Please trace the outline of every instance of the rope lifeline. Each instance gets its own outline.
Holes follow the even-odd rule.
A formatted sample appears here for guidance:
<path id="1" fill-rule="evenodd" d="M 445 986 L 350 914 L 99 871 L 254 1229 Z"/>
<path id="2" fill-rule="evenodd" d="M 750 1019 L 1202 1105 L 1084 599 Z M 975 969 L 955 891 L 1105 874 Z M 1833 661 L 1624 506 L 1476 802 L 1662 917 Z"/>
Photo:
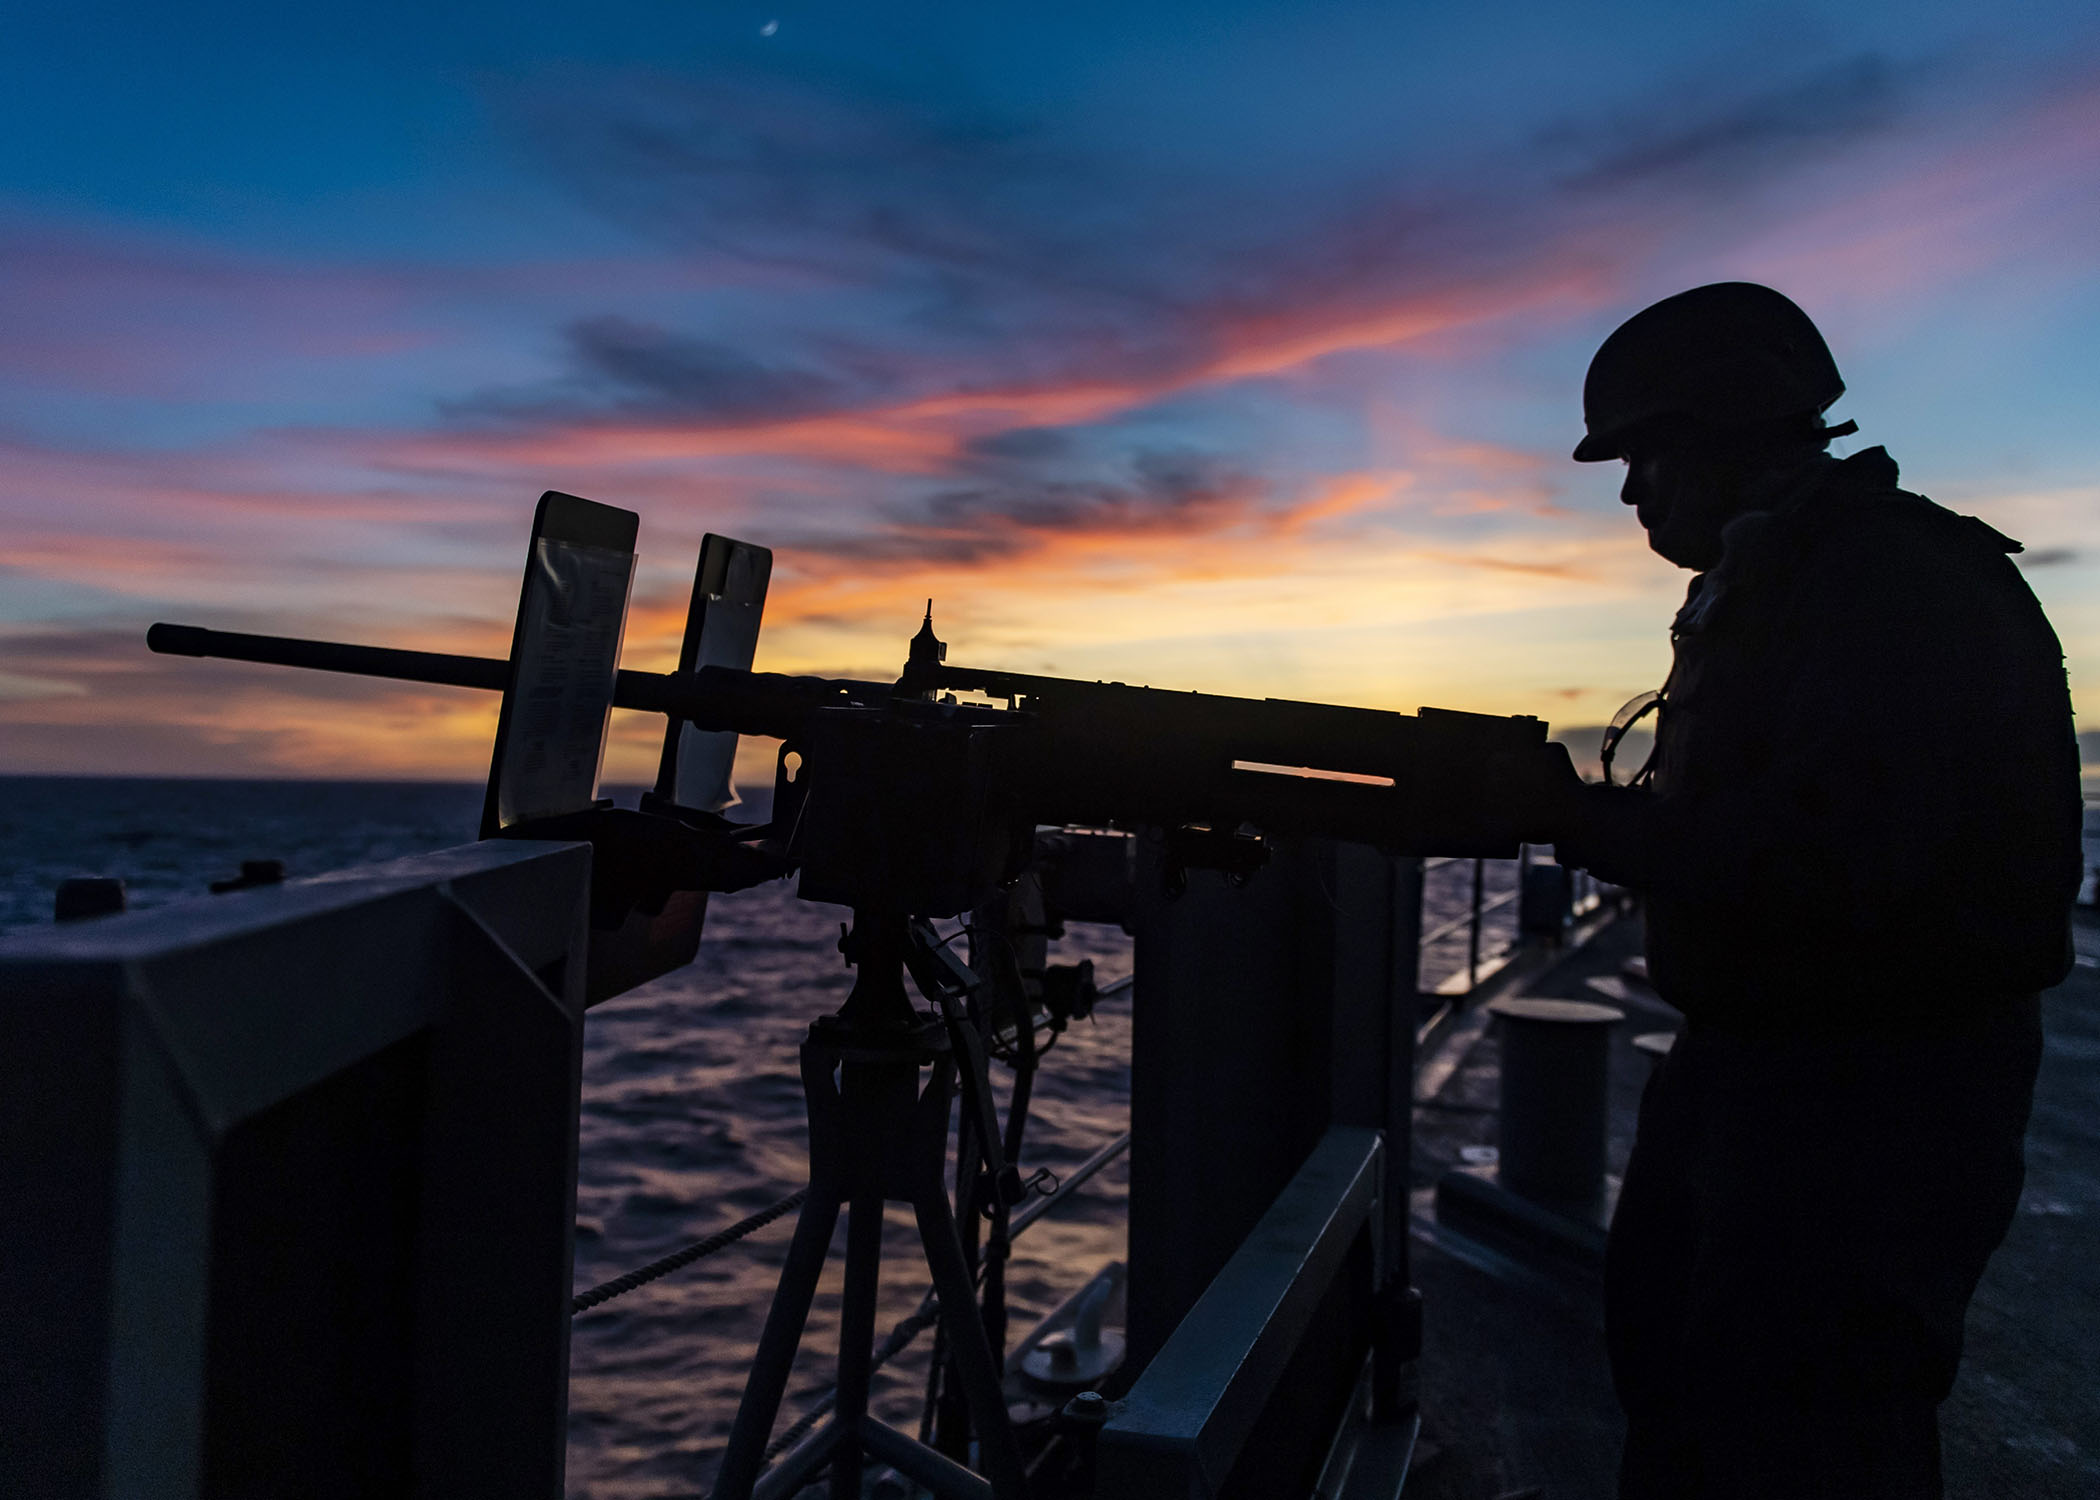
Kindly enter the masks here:
<path id="1" fill-rule="evenodd" d="M 571 1316 L 578 1315 L 720 1250 L 799 1207 L 808 1196 L 809 1189 L 805 1187 L 741 1221 L 648 1265 L 592 1288 L 572 1298 Z"/>

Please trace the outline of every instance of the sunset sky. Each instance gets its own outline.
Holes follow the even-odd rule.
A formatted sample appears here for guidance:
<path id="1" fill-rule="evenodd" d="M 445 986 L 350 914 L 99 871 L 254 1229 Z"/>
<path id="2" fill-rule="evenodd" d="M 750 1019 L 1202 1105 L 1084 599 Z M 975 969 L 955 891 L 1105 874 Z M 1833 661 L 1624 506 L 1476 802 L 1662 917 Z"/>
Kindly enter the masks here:
<path id="1" fill-rule="evenodd" d="M 1688 285 L 1742 277 L 1787 290 L 1823 327 L 1852 390 L 1833 411 L 1902 462 L 1905 483 L 2026 541 L 2023 565 L 2060 631 L 2086 726 L 2100 725 L 2100 14 L 2080 4 L 1598 5 L 645 3 L 578 5 L 40 6 L 10 19 L 0 73 L 0 771 L 479 778 L 486 770 L 493 698 L 146 654 L 152 620 L 501 654 L 535 496 L 555 487 L 639 511 L 642 557 L 625 663 L 670 667 L 700 535 L 717 529 L 776 549 L 761 668 L 893 674 L 928 595 L 956 662 L 1394 708 L 1434 704 L 1592 724 L 1663 675 L 1684 575 L 1647 552 L 1610 465 L 1573 465 L 1587 356 L 1626 314 Z M 608 774 L 645 778 L 661 728 L 619 723 Z"/>

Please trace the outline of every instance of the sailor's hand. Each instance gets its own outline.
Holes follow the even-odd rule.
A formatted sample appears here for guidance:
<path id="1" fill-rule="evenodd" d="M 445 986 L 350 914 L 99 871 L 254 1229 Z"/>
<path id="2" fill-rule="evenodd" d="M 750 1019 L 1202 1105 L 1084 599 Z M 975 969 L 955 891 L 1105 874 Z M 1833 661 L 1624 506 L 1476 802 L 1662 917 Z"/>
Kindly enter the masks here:
<path id="1" fill-rule="evenodd" d="M 674 891 L 726 892 L 744 889 L 790 872 L 789 861 L 738 839 L 736 825 L 697 826 L 691 821 L 623 809 L 602 808 L 515 823 L 503 830 L 504 837 L 584 841 L 593 847 L 592 925 L 602 928 L 618 926 L 632 910 L 656 916 Z"/>
<path id="2" fill-rule="evenodd" d="M 1485 780 L 1487 802 L 1507 817 L 1521 841 L 1534 844 L 1557 844 L 1578 825 L 1584 785 L 1565 746 L 1555 741 L 1522 753 L 1500 753 L 1489 759 Z"/>

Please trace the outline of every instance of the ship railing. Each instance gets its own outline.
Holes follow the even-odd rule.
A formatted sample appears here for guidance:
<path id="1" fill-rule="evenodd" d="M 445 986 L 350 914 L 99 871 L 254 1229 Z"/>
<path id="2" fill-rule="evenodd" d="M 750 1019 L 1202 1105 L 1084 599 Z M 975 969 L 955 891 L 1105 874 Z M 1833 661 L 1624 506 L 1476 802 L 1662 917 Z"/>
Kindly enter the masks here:
<path id="1" fill-rule="evenodd" d="M 204 1347 L 239 1344 L 249 1377 L 281 1370 L 293 1344 L 273 1332 L 294 1310 L 384 1304 L 400 1315 L 343 1360 L 341 1385 L 281 1382 L 278 1416 L 354 1407 L 378 1451 L 432 1474 L 502 1474 L 513 1493 L 558 1485 L 569 1317 L 719 1250 L 791 1212 L 802 1194 L 578 1297 L 559 1223 L 574 1212 L 575 1075 L 581 1066 L 588 861 L 581 847 L 492 842 L 101 923 L 62 924 L 1 942 L 0 1076 L 39 1127 L 36 1140 L 0 1163 L 20 1170 L 9 1199 L 76 1204 L 68 1232 L 0 1235 L 0 1306 L 45 1307 L 62 1281 L 78 1318 L 50 1320 L 49 1360 L 79 1377 L 52 1394 L 43 1428 L 79 1438 L 38 1447 L 42 1461 L 98 1472 L 107 1452 L 151 1462 L 126 1477 L 165 1491 L 254 1446 L 260 1407 L 212 1384 Z M 1518 901 L 1472 863 L 1465 995 L 1478 993 L 1490 964 L 1486 920 Z M 1128 1132 L 1101 1146 L 1049 1196 L 1016 1213 L 1011 1233 L 1023 1232 L 1129 1147 Z M 287 1279 L 277 1200 L 315 1201 L 305 1275 Z M 320 1442 L 270 1447 L 279 1492 L 295 1492 L 332 1450 Z M 150 1340 L 113 1341 L 110 1330 L 191 1308 Z M 505 1323 L 517 1305 L 559 1306 L 569 1306 L 527 1331 Z M 88 1161 L 86 1121 L 106 1125 L 110 1149 Z M 351 1399 L 364 1390 L 407 1391 L 383 1409 Z M 205 1295 L 237 1272 L 255 1296 Z M 896 1350 L 931 1321 L 921 1312 L 892 1334 Z M 508 1351 L 446 1361 L 437 1350 Z M 1600 893 L 1579 885 L 1573 900 L 1592 910 Z M 1423 937 L 1443 941 L 1460 929 L 1446 922 Z M 169 1245 L 195 1252 L 171 1271 Z M 388 1217 L 371 1204 L 417 1207 Z"/>
<path id="2" fill-rule="evenodd" d="M 1482 998 L 1512 964 L 1542 941 L 1557 945 L 1621 904 L 1625 893 L 1585 872 L 1552 865 L 1557 880 L 1535 882 L 1532 874 L 1550 859 L 1550 847 L 1524 844 L 1515 860 L 1435 858 L 1422 861 L 1425 902 L 1431 881 L 1440 871 L 1461 870 L 1469 884 L 1468 899 L 1459 914 L 1423 929 L 1418 944 L 1423 972 L 1424 1011 L 1418 1022 L 1418 1036 L 1424 1039 Z M 1462 935 L 1465 941 L 1463 962 L 1431 977 L 1437 953 Z M 1492 890 L 1502 870 L 1512 872 L 1508 889 Z"/>
<path id="3" fill-rule="evenodd" d="M 1388 1411 L 1375 1398 L 1376 1339 L 1385 1143 L 1377 1129 L 1332 1127 L 1146 1367 L 1100 1432 L 1094 1494 L 1102 1500 L 1144 1500 L 1168 1495 L 1343 1494 L 1353 1470 L 1402 1476 L 1418 1424 L 1411 1408 Z M 1306 1447 L 1305 1439 L 1336 1406 L 1343 1418 L 1324 1452 Z"/>

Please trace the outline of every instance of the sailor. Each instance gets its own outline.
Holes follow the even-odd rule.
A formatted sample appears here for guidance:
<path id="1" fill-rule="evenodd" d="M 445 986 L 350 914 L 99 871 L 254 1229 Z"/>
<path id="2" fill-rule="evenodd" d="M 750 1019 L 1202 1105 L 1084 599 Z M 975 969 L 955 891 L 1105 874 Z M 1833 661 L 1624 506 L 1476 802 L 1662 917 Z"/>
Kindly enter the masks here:
<path id="1" fill-rule="evenodd" d="M 2059 643 L 1996 530 L 1899 488 L 1897 464 L 1880 447 L 1835 459 L 1823 414 L 1845 389 L 1822 336 L 1798 306 L 1762 285 L 1727 283 L 1696 288 L 1642 310 L 1605 340 L 1588 370 L 1580 461 L 1623 460 L 1624 490 L 1656 553 L 1695 574 L 1672 626 L 1674 666 L 1653 704 L 1653 757 L 1619 785 L 1582 784 L 1563 753 L 1519 786 L 1531 837 L 1554 843 L 1561 861 L 1645 893 L 1649 978 L 1685 1026 L 1648 1089 L 1609 1240 L 1607 1339 L 1628 1429 L 1620 1476 L 1624 1499 L 1940 1496 L 1937 1408 L 1953 1385 L 1970 1295 L 2012 1219 L 2021 1190 L 2023 1138 L 2041 1046 L 2038 994 L 2069 972 L 2071 907 L 2079 881 L 2081 801 L 2071 706 Z"/>

